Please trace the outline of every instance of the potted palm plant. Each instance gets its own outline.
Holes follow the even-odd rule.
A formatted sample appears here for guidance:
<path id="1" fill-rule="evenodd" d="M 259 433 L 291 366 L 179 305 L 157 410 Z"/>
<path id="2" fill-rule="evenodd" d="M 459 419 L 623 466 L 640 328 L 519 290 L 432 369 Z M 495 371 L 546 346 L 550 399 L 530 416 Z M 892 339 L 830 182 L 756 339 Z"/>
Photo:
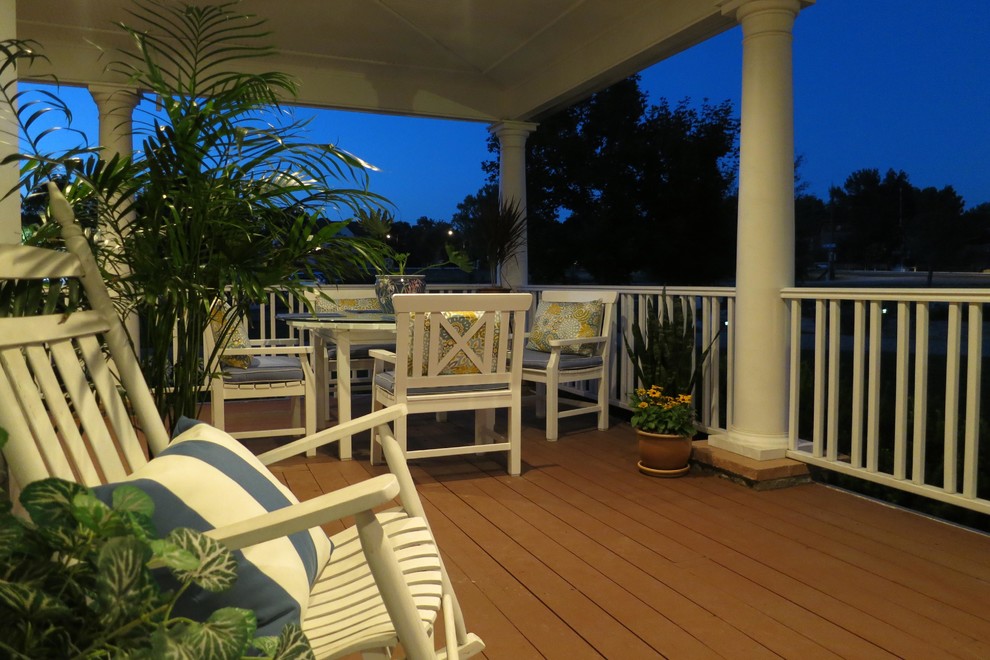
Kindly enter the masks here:
<path id="1" fill-rule="evenodd" d="M 383 202 L 367 189 L 367 164 L 333 145 L 307 140 L 305 120 L 296 120 L 282 102 L 294 98 L 297 84 L 286 74 L 263 70 L 264 59 L 273 53 L 261 20 L 236 13 L 232 2 L 215 6 L 136 0 L 121 28 L 131 37 L 130 46 L 109 67 L 154 103 L 139 106 L 135 129 L 142 146 L 132 157 L 99 158 L 98 149 L 84 145 L 53 154 L 43 143 L 50 130 L 31 137 L 33 120 L 52 109 L 62 109 L 67 125 L 71 120 L 69 109 L 52 94 L 34 103 L 9 84 L 0 90 L 10 108 L 14 106 L 27 149 L 4 160 L 21 162 L 23 174 L 16 191 L 39 189 L 44 181 L 63 177 L 65 194 L 80 217 L 92 218 L 99 229 L 94 245 L 122 312 L 138 314 L 142 329 L 142 366 L 159 409 L 170 428 L 182 416 L 195 416 L 205 375 L 217 372 L 218 353 L 200 358 L 214 300 L 225 296 L 234 309 L 215 344 L 222 346 L 252 305 L 267 299 L 270 290 L 297 295 L 317 271 L 335 280 L 362 273 L 368 262 L 381 263 L 382 255 L 378 244 L 343 232 L 350 219 L 335 219 L 341 207 L 354 209 Z M 38 44 L 8 40 L 2 50 L 7 68 L 39 60 Z"/>

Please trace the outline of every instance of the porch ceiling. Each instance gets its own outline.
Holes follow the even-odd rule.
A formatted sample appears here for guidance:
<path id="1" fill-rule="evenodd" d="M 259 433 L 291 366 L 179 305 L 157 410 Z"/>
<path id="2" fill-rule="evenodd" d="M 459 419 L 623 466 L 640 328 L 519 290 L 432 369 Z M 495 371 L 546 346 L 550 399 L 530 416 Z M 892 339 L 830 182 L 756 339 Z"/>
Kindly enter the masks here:
<path id="1" fill-rule="evenodd" d="M 243 0 L 238 9 L 266 17 L 281 55 L 266 67 L 292 74 L 300 81 L 300 103 L 316 106 L 474 120 L 533 120 L 736 25 L 734 17 L 721 15 L 722 0 L 468 0 Z M 17 7 L 17 37 L 40 41 L 63 83 L 109 82 L 99 52 L 123 45 L 123 37 L 112 21 L 125 19 L 132 0 L 19 0 Z"/>

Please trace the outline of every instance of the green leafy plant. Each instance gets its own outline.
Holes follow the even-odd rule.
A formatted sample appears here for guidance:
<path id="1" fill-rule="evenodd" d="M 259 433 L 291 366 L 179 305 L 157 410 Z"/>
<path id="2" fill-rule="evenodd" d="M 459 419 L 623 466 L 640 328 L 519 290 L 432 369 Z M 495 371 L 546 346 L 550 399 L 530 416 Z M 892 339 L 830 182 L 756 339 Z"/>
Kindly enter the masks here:
<path id="1" fill-rule="evenodd" d="M 659 311 L 653 300 L 647 302 L 647 317 L 645 333 L 638 323 L 632 325 L 632 343 L 624 334 L 623 339 L 631 362 L 636 383 L 644 387 L 658 386 L 662 391 L 671 395 L 690 394 L 700 379 L 703 366 L 718 335 L 706 349 L 698 353 L 696 344 L 694 310 L 675 301 L 672 305 L 661 304 Z M 665 290 L 660 297 L 663 302 L 666 297 Z"/>
<path id="2" fill-rule="evenodd" d="M 693 437 L 696 431 L 695 411 L 692 405 L 692 397 L 688 394 L 667 396 L 659 386 L 653 386 L 648 389 L 644 388 L 637 388 L 631 398 L 633 413 L 630 423 L 634 428 L 653 433 Z"/>
<path id="3" fill-rule="evenodd" d="M 193 584 L 211 592 L 229 589 L 236 577 L 236 559 L 224 545 L 190 529 L 174 529 L 163 539 L 157 538 L 150 519 L 155 507 L 150 497 L 134 485 L 121 485 L 112 492 L 113 505 L 109 508 L 88 489 L 76 483 L 54 478 L 32 482 L 22 490 L 19 501 L 31 520 L 14 515 L 5 489 L 0 496 L 0 656 L 19 659 L 57 658 L 239 658 L 254 649 L 271 658 L 312 658 L 310 645 L 297 624 L 286 625 L 279 637 L 254 638 L 258 622 L 252 610 L 228 607 L 216 610 L 204 623 L 172 615 L 176 602 Z M 159 568 L 169 571 L 181 586 L 173 592 L 162 591 L 151 570 Z M 0 447 L 7 435 L 0 429 Z"/>
<path id="4" fill-rule="evenodd" d="M 119 28 L 129 35 L 133 45 L 108 66 L 155 104 L 139 105 L 134 129 L 142 144 L 133 157 L 100 158 L 97 149 L 84 145 L 55 152 L 45 147 L 49 130 L 31 137 L 37 118 L 54 109 L 71 124 L 70 110 L 53 95 L 34 100 L 6 85 L 1 90 L 8 104 L 18 107 L 17 120 L 28 148 L 3 160 L 21 163 L 21 182 L 7 194 L 38 190 L 45 181 L 59 177 L 78 217 L 94 220 L 93 245 L 123 314 L 137 313 L 142 329 L 142 367 L 163 418 L 170 427 L 182 416 L 195 416 L 205 375 L 217 372 L 218 353 L 203 355 L 203 338 L 215 299 L 227 297 L 235 310 L 216 340 L 220 347 L 254 303 L 265 301 L 271 290 L 297 295 L 317 271 L 332 280 L 363 272 L 369 262 L 382 262 L 379 244 L 343 233 L 352 211 L 384 202 L 368 190 L 367 163 L 333 145 L 312 142 L 306 138 L 307 121 L 295 120 L 282 100 L 294 98 L 297 84 L 284 73 L 263 70 L 263 60 L 273 53 L 262 20 L 235 13 L 232 2 L 212 6 L 136 0 Z M 6 69 L 38 61 L 37 44 L 5 41 Z"/>

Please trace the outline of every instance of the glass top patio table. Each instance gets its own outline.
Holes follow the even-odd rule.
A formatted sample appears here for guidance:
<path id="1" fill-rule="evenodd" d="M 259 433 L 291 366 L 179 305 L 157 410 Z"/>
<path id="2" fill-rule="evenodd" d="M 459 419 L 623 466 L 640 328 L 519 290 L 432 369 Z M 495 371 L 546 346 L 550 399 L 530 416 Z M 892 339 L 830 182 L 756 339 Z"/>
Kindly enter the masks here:
<path id="1" fill-rule="evenodd" d="M 275 318 L 287 322 L 290 326 L 311 332 L 314 339 L 314 366 L 317 392 L 328 393 L 329 367 L 326 357 L 326 343 L 330 342 L 336 345 L 336 393 L 338 412 L 338 424 L 351 420 L 351 347 L 357 345 L 379 345 L 393 342 L 396 333 L 395 316 L 374 310 L 353 310 L 338 312 L 314 313 L 280 313 Z M 352 456 L 350 436 L 339 441 L 340 460 L 349 460 Z M 324 413 L 321 420 L 324 425 L 329 421 Z M 321 405 L 319 410 L 326 411 L 326 406 Z"/>

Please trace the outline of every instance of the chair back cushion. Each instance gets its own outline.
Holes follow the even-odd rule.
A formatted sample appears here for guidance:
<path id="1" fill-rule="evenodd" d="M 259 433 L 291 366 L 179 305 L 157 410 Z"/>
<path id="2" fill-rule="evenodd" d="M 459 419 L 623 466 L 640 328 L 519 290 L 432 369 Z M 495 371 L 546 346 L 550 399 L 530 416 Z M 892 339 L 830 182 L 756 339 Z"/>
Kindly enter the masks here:
<path id="1" fill-rule="evenodd" d="M 160 537 L 175 528 L 184 527 L 206 531 L 291 505 L 298 501 L 250 451 L 226 433 L 206 424 L 184 419 L 177 426 L 181 432 L 161 454 L 123 480 L 140 488 L 151 496 L 155 504 L 153 522 Z M 235 553 L 238 561 L 237 579 L 232 589 L 219 593 L 210 593 L 191 587 L 180 600 L 174 614 L 202 621 L 218 608 L 230 606 L 251 608 L 257 615 L 260 635 L 276 635 L 287 622 L 299 622 L 304 615 L 312 585 L 329 559 L 333 546 L 320 528 L 305 531 L 245 548 Z M 100 498 L 109 504 L 116 484 L 110 483 L 95 489 Z M 173 588 L 178 585 L 165 583 L 163 588 Z"/>
<path id="2" fill-rule="evenodd" d="M 412 376 L 429 375 L 475 374 L 482 373 L 485 368 L 484 354 L 487 346 L 492 358 L 486 371 L 491 371 L 497 359 L 500 336 L 501 314 L 494 312 L 494 322 L 490 324 L 483 322 L 484 312 L 476 311 L 425 312 L 422 343 L 422 358 L 416 370 L 413 357 L 415 351 L 411 351 L 407 362 L 408 374 Z M 439 333 L 437 344 L 437 359 L 431 374 L 430 359 L 430 344 L 433 331 Z M 409 333 L 410 345 L 414 340 L 414 327 L 410 324 Z M 436 330 L 432 326 L 432 321 L 435 317 L 442 320 L 436 324 Z M 487 335 L 490 327 L 493 335 L 489 343 Z"/>
<path id="3" fill-rule="evenodd" d="M 232 328 L 223 344 L 219 347 L 220 355 L 219 362 L 221 367 L 245 369 L 252 365 L 252 356 L 246 355 L 224 355 L 223 351 L 228 348 L 245 348 L 249 346 L 248 336 L 242 323 L 238 323 Z M 229 304 L 225 302 L 217 302 L 211 311 L 210 324 L 214 337 L 220 337 L 228 317 L 233 311 Z"/>
<path id="4" fill-rule="evenodd" d="M 553 302 L 541 300 L 538 305 L 533 325 L 526 348 L 537 351 L 550 352 L 550 340 L 585 338 L 601 336 L 604 305 L 601 300 L 582 302 Z M 560 353 L 590 356 L 595 352 L 595 346 L 590 344 L 573 346 L 563 346 Z"/>
<path id="5" fill-rule="evenodd" d="M 314 298 L 315 309 L 319 313 L 326 313 L 352 311 L 384 311 L 377 297 L 333 297 L 329 300 L 320 296 Z"/>

